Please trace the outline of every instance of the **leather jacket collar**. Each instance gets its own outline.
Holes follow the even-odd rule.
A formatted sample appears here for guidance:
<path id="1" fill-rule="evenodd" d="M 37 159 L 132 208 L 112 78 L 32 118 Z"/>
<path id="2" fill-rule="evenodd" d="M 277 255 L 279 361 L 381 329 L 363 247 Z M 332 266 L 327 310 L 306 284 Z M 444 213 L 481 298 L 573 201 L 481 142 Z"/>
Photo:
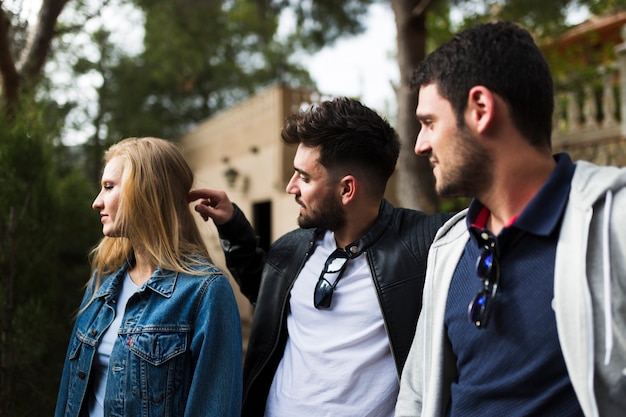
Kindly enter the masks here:
<path id="1" fill-rule="evenodd" d="M 374 243 L 379 239 L 388 227 L 392 218 L 393 208 L 384 198 L 381 203 L 378 217 L 365 234 L 358 239 L 347 245 L 344 249 L 350 259 L 353 259 L 358 257 Z M 315 239 L 321 238 L 326 231 L 321 229 L 316 229 L 315 234 Z"/>

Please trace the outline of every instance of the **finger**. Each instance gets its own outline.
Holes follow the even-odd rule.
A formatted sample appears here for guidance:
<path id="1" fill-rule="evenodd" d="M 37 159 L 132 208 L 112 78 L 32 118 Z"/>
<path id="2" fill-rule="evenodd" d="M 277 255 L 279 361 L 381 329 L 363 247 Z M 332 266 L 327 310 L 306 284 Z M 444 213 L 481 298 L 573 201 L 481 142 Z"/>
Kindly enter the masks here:
<path id="1" fill-rule="evenodd" d="M 197 204 L 194 208 L 196 212 L 198 212 L 204 220 L 204 221 L 208 221 L 209 217 L 208 211 L 210 209 L 208 205 L 201 204 Z"/>
<path id="2" fill-rule="evenodd" d="M 210 191 L 206 189 L 199 189 L 195 190 L 190 190 L 187 196 L 187 200 L 188 202 L 192 202 L 199 199 L 208 199 L 212 196 L 211 195 Z"/>

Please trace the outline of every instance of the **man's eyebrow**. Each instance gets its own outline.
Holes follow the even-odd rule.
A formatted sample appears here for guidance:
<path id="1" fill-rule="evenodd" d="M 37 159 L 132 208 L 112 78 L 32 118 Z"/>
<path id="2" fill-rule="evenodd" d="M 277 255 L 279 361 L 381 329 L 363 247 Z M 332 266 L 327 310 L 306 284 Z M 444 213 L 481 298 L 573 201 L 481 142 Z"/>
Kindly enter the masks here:
<path id="1" fill-rule="evenodd" d="M 305 171 L 296 167 L 294 167 L 294 170 L 300 174 L 300 175 L 305 176 L 309 176 L 309 174 Z"/>
<path id="2" fill-rule="evenodd" d="M 433 117 L 433 115 L 432 114 L 424 113 L 418 113 L 420 114 L 416 114 L 416 119 L 420 121 L 421 121 L 428 119 L 432 119 Z"/>

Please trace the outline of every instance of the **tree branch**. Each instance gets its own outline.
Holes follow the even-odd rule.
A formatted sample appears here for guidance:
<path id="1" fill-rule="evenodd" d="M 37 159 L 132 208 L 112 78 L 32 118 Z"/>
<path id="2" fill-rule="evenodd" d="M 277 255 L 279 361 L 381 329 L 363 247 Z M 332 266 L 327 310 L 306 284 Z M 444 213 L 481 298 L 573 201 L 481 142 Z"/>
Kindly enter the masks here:
<path id="1" fill-rule="evenodd" d="M 9 35 L 11 23 L 9 18 L 0 6 L 0 75 L 2 83 L 2 87 L 0 97 L 4 95 L 4 100 L 7 105 L 5 110 L 8 114 L 12 113 L 11 106 L 17 100 L 19 88 L 19 77 L 11 51 L 11 44 L 9 39 Z"/>
<path id="2" fill-rule="evenodd" d="M 26 83 L 33 84 L 42 71 L 44 65 L 55 33 L 55 28 L 58 17 L 64 7 L 69 0 L 43 0 L 37 21 L 35 30 L 29 38 L 23 56 L 24 60 L 18 66 L 18 70 Z"/>
<path id="3" fill-rule="evenodd" d="M 411 11 L 411 15 L 415 17 L 418 17 L 422 15 L 428 8 L 432 2 L 432 0 L 421 0 Z"/>

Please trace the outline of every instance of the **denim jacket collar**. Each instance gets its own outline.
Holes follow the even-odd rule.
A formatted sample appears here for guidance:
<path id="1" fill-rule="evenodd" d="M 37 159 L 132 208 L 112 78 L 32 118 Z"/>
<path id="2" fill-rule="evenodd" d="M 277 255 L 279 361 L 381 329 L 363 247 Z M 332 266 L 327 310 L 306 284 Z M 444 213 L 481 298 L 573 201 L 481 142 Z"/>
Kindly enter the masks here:
<path id="1" fill-rule="evenodd" d="M 161 269 L 161 267 L 157 267 L 150 279 L 144 284 L 140 291 L 144 291 L 148 288 L 166 298 L 171 298 L 178 276 L 177 272 Z M 117 294 L 118 287 L 128 270 L 128 263 L 126 262 L 114 273 L 105 277 L 94 297 L 95 298 L 103 297 L 108 300 L 113 296 Z"/>
<path id="2" fill-rule="evenodd" d="M 164 270 L 159 267 L 158 266 L 152 276 L 145 285 L 144 288 L 148 288 L 166 298 L 170 298 L 174 290 L 178 276 L 178 273 L 172 271 Z"/>

